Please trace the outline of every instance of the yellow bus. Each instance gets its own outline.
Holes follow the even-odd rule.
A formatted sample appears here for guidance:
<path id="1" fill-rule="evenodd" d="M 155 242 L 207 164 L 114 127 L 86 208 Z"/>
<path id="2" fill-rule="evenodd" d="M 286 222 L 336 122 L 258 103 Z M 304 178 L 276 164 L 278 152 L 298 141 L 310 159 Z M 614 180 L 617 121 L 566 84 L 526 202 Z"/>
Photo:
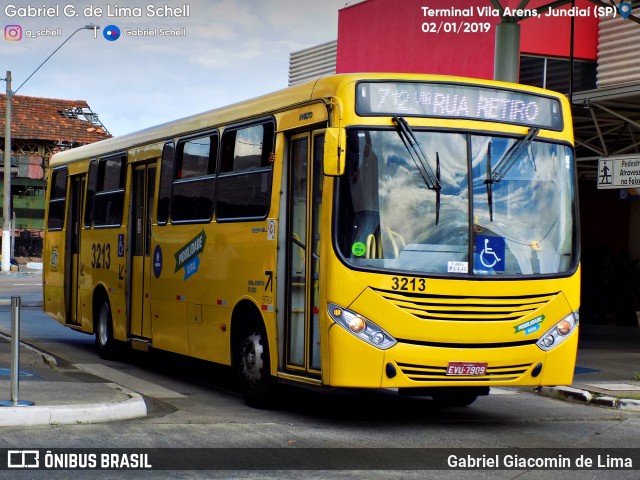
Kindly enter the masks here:
<path id="1" fill-rule="evenodd" d="M 50 160 L 44 262 L 44 310 L 62 324 L 95 336 L 98 352 L 107 357 L 124 344 L 138 350 L 160 349 L 229 366 L 237 371 L 241 391 L 248 405 L 269 405 L 279 382 L 332 387 L 395 389 L 402 394 L 424 395 L 450 405 L 467 405 L 494 387 L 571 384 L 578 340 L 579 262 L 576 179 L 570 106 L 563 95 L 527 86 L 457 77 L 384 73 L 330 76 L 234 105 L 57 154 Z"/>

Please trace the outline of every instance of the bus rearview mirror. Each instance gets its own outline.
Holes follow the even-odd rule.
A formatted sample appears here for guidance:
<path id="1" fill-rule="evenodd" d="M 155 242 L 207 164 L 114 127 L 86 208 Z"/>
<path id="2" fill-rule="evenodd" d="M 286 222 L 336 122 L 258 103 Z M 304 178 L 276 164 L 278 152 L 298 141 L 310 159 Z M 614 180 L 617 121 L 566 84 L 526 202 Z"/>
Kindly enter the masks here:
<path id="1" fill-rule="evenodd" d="M 346 137 L 344 129 L 336 127 L 330 127 L 325 130 L 324 145 L 324 156 L 323 160 L 324 168 L 324 174 L 328 176 L 340 176 L 344 173 L 345 167 L 345 153 L 344 146 L 346 141 Z"/>

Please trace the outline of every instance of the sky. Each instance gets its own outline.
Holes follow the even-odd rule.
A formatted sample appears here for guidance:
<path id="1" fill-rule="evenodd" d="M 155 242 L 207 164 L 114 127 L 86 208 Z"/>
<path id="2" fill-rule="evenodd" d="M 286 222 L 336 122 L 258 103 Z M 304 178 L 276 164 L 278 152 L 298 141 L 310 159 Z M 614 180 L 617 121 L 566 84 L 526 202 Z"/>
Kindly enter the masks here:
<path id="1" fill-rule="evenodd" d="M 0 79 L 10 70 L 12 74 L 12 90 L 19 95 L 86 101 L 114 137 L 287 87 L 289 53 L 337 39 L 338 10 L 360 1 L 334 0 L 128 0 L 68 0 L 44 1 L 6 0 L 0 8 L 0 26 L 4 31 L 4 38 L 0 38 Z M 98 30 L 79 30 L 20 88 L 22 84 L 37 67 L 77 29 L 89 24 L 100 25 Z M 133 32 L 156 32 L 155 36 L 129 34 Z M 182 35 L 160 35 L 161 29 Z"/>

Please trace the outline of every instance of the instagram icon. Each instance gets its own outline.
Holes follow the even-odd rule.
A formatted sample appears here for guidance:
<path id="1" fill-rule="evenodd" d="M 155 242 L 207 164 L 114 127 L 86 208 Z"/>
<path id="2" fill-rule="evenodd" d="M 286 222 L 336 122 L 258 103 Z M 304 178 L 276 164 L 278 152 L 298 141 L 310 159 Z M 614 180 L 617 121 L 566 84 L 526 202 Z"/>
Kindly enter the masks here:
<path id="1" fill-rule="evenodd" d="M 4 31 L 4 36 L 5 40 L 10 41 L 20 41 L 22 38 L 22 27 L 19 25 L 6 25 Z"/>

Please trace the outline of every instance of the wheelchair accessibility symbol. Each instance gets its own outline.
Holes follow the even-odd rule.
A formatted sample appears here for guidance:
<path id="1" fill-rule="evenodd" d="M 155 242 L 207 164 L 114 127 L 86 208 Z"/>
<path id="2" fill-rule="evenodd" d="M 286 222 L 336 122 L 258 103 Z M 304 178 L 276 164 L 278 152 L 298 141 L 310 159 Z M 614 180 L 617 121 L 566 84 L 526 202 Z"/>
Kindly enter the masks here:
<path id="1" fill-rule="evenodd" d="M 477 270 L 492 271 L 505 271 L 505 264 L 504 260 L 505 256 L 505 240 L 501 237 L 480 236 L 480 235 L 476 237 L 476 263 L 475 267 Z"/>
<path id="2" fill-rule="evenodd" d="M 118 237 L 118 251 L 117 253 L 118 257 L 124 257 L 125 250 L 124 235 L 125 234 L 119 234 Z"/>

